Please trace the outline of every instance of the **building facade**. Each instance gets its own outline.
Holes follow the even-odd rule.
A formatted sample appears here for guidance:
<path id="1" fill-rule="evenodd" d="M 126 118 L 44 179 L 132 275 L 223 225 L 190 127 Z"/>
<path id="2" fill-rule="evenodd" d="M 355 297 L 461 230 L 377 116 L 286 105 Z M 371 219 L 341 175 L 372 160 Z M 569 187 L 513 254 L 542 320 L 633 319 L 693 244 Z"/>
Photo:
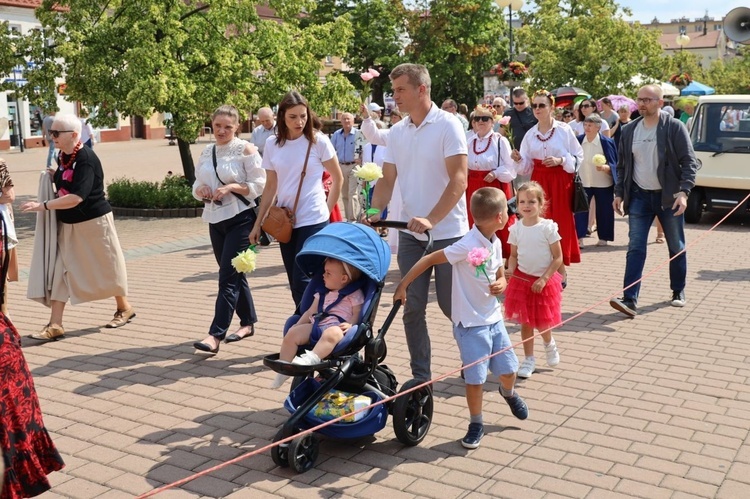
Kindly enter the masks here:
<path id="1" fill-rule="evenodd" d="M 716 18 L 706 15 L 700 18 L 691 19 L 684 17 L 677 19 L 672 19 L 668 22 L 660 22 L 656 17 L 648 24 L 642 24 L 648 29 L 656 30 L 662 32 L 659 41 L 665 54 L 671 55 L 681 50 L 689 51 L 699 57 L 699 62 L 703 68 L 708 69 L 714 61 L 721 60 L 732 57 L 736 54 L 736 48 L 733 41 L 727 39 L 723 29 L 723 18 Z M 682 33 L 690 39 L 683 45 L 678 44 L 677 39 Z"/>

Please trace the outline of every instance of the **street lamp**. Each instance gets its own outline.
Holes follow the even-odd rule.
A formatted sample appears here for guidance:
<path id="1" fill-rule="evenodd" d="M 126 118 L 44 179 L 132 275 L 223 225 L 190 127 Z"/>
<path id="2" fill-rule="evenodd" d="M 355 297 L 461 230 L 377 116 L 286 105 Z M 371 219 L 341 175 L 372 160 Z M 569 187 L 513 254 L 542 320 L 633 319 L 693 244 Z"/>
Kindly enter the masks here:
<path id="1" fill-rule="evenodd" d="M 676 44 L 680 46 L 680 52 L 682 53 L 684 46 L 688 45 L 690 42 L 690 38 L 686 33 L 686 29 L 682 28 L 679 35 L 677 36 L 675 40 Z"/>
<path id="2" fill-rule="evenodd" d="M 19 83 L 17 77 L 18 67 L 14 66 L 12 70 L 13 71 L 14 93 L 16 103 L 15 130 L 16 134 L 19 144 L 19 148 L 20 152 L 24 153 L 23 135 L 22 124 L 21 120 L 22 108 L 22 102 L 19 101 L 19 91 L 18 93 Z"/>
<path id="3" fill-rule="evenodd" d="M 513 10 L 517 11 L 521 9 L 523 5 L 524 1 L 522 0 L 495 0 L 495 2 L 501 9 L 508 8 L 509 28 L 509 58 L 512 62 L 513 56 L 513 37 L 512 33 L 513 29 L 512 24 L 512 12 Z"/>

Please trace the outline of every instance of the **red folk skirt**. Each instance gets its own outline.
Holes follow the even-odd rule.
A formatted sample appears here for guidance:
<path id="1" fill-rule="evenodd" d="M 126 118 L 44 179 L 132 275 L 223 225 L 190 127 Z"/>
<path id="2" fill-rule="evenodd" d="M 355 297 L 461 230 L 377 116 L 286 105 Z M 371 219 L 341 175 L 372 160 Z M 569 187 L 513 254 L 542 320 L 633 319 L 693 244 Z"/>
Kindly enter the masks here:
<path id="1" fill-rule="evenodd" d="M 55 447 L 44 425 L 42 415 L 32 377 L 21 349 L 20 337 L 16 329 L 7 317 L 0 312 L 0 458 L 5 460 L 6 468 L 0 495 L 1 499 L 17 499 L 36 496 L 50 489 L 50 485 L 47 475 L 64 467 L 64 462 Z"/>
<path id="2" fill-rule="evenodd" d="M 330 223 L 343 221 L 343 219 L 338 202 L 334 207 L 330 214 L 329 221 Z M 325 193 L 327 201 L 332 182 L 331 177 L 327 170 L 323 172 L 322 180 Z"/>
<path id="3" fill-rule="evenodd" d="M 466 200 L 469 225 L 471 228 L 474 223 L 470 208 L 470 200 L 473 193 L 477 190 L 483 187 L 494 187 L 501 190 L 505 193 L 507 200 L 513 196 L 513 190 L 511 184 L 502 182 L 496 179 L 489 183 L 485 182 L 484 178 L 490 171 L 481 171 L 468 169 L 468 183 L 466 191 Z M 508 243 L 509 228 L 516 222 L 516 216 L 511 214 L 505 227 L 496 233 L 502 244 L 502 257 L 507 260 L 510 255 L 510 246 Z"/>
<path id="4" fill-rule="evenodd" d="M 562 322 L 561 312 L 562 290 L 562 278 L 558 272 L 554 273 L 540 293 L 535 293 L 530 289 L 538 277 L 516 270 L 509 280 L 505 295 L 504 308 L 505 319 L 520 324 L 529 325 L 534 328 L 542 330 L 558 325 Z"/>
<path id="5" fill-rule="evenodd" d="M 546 199 L 546 206 L 544 218 L 551 219 L 557 223 L 561 240 L 563 263 L 567 266 L 573 263 L 581 263 L 580 249 L 578 244 L 574 216 L 572 210 L 573 188 L 574 175 L 567 172 L 561 167 L 546 167 L 541 160 L 534 159 L 534 168 L 530 179 L 539 183 L 544 191 Z"/>

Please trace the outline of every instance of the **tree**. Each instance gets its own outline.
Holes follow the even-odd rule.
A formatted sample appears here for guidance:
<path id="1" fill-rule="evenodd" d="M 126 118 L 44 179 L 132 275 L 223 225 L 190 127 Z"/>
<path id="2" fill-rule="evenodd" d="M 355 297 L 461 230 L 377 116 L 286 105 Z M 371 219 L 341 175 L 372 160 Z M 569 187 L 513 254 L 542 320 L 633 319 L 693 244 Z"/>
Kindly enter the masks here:
<path id="1" fill-rule="evenodd" d="M 171 113 L 173 131 L 177 137 L 185 175 L 191 182 L 194 178 L 194 167 L 189 148 L 211 111 L 223 103 L 230 103 L 242 110 L 257 108 L 260 104 L 275 103 L 292 87 L 306 96 L 316 110 L 329 110 L 334 104 L 353 99 L 353 87 L 334 74 L 324 87 L 318 76 L 320 65 L 316 53 L 343 54 L 352 29 L 344 17 L 325 24 L 300 27 L 299 13 L 310 4 L 305 0 L 271 0 L 266 4 L 275 11 L 280 21 L 259 18 L 254 1 L 216 0 L 151 0 L 147 2 L 132 2 L 125 0 L 44 0 L 37 13 L 65 73 L 68 96 L 89 106 L 98 106 L 99 112 L 92 121 L 98 125 L 113 124 L 118 113 L 127 116 L 149 116 L 153 111 Z"/>
<path id="2" fill-rule="evenodd" d="M 612 0 L 532 0 L 536 8 L 531 12 L 523 15 L 524 26 L 517 30 L 519 46 L 531 56 L 532 88 L 552 88 L 569 85 L 580 87 L 595 96 L 603 96 L 633 89 L 630 79 L 636 75 L 658 78 L 661 74 L 659 67 L 662 51 L 658 41 L 658 32 L 648 30 L 637 23 L 628 23 L 622 16 L 631 14 L 629 10 L 622 8 Z"/>
<path id="3" fill-rule="evenodd" d="M 360 86 L 360 73 L 372 67 L 380 72 L 381 76 L 371 81 L 370 89 L 374 101 L 383 103 L 383 91 L 389 80 L 388 75 L 393 67 L 405 61 L 404 56 L 406 10 L 401 0 L 319 0 L 309 19 L 302 21 L 310 23 L 328 23 L 345 15 L 352 25 L 352 36 L 347 39 L 347 48 L 343 60 L 352 70 L 343 74 L 356 86 Z"/>
<path id="4" fill-rule="evenodd" d="M 424 64 L 430 72 L 432 83 L 432 98 L 438 103 L 447 98 L 452 98 L 460 103 L 465 103 L 472 107 L 483 97 L 483 74 L 496 64 L 507 57 L 507 48 L 501 40 L 506 24 L 500 10 L 496 8 L 491 0 L 419 0 L 416 9 L 408 15 L 408 33 L 411 43 L 405 48 L 410 61 Z"/>
<path id="5" fill-rule="evenodd" d="M 55 79 L 62 74 L 61 64 L 51 56 L 51 51 L 43 30 L 39 29 L 30 30 L 25 36 L 19 36 L 10 33 L 7 22 L 0 24 L 0 74 L 9 75 L 14 74 L 15 68 L 23 67 L 23 78 L 26 82 L 20 85 L 12 78 L 7 78 L 0 86 L 0 90 L 9 90 L 15 92 L 18 98 L 27 100 L 32 104 L 39 106 L 45 112 L 56 111 Z"/>
<path id="6" fill-rule="evenodd" d="M 737 56 L 725 61 L 718 60 L 713 62 L 710 68 L 706 73 L 704 82 L 714 88 L 717 94 L 750 94 L 750 50 L 746 47 L 741 47 Z"/>

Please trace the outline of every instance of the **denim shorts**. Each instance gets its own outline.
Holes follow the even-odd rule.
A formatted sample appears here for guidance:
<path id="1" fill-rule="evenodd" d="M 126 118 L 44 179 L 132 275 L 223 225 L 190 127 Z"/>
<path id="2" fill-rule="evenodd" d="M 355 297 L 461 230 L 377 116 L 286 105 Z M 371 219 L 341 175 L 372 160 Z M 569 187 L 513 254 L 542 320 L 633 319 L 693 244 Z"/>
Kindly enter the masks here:
<path id="1" fill-rule="evenodd" d="M 453 327 L 453 333 L 460 351 L 462 364 L 467 365 L 507 348 L 504 352 L 464 370 L 464 376 L 466 384 L 475 385 L 480 385 L 486 382 L 488 370 L 498 376 L 517 372 L 519 365 L 518 359 L 512 347 L 509 336 L 502 321 L 490 325 L 470 327 L 466 328 L 460 324 Z"/>

